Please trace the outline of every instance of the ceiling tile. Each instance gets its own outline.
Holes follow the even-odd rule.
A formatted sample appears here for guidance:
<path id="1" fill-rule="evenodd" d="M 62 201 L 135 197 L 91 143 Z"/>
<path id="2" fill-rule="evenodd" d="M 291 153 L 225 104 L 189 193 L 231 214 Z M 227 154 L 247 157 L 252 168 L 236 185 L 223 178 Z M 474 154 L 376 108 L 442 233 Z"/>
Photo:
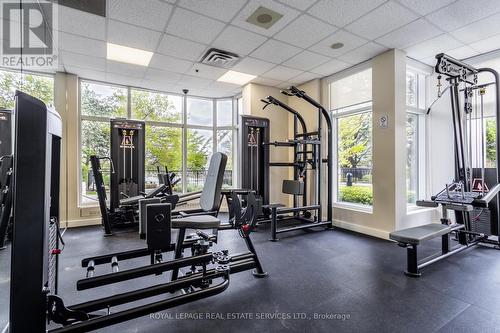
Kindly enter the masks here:
<path id="1" fill-rule="evenodd" d="M 183 74 L 187 72 L 193 65 L 193 63 L 189 61 L 179 59 L 155 53 L 153 56 L 149 65 L 152 68 L 156 68 L 169 71 Z"/>
<path id="2" fill-rule="evenodd" d="M 433 67 L 436 65 L 436 60 L 435 56 L 430 56 L 432 57 L 423 58 L 425 59 L 420 59 L 419 61 Z"/>
<path id="3" fill-rule="evenodd" d="M 457 0 L 437 0 L 439 1 L 433 0 L 397 0 L 402 4 L 421 15 L 426 15 Z"/>
<path id="4" fill-rule="evenodd" d="M 416 19 L 418 17 L 403 6 L 392 1 L 389 1 L 361 18 L 346 26 L 345 29 L 351 32 L 368 39 L 374 39 L 390 32 Z"/>
<path id="5" fill-rule="evenodd" d="M 182 74 L 162 70 L 153 68 L 148 68 L 144 76 L 144 80 L 149 81 L 153 81 L 157 82 L 175 84 L 182 78 Z"/>
<path id="6" fill-rule="evenodd" d="M 138 78 L 131 77 L 124 75 L 113 73 L 106 73 L 106 82 L 135 87 L 140 87 L 142 80 Z"/>
<path id="7" fill-rule="evenodd" d="M 218 90 L 231 91 L 239 87 L 240 87 L 240 85 L 223 82 L 213 81 L 208 88 L 212 90 Z"/>
<path id="8" fill-rule="evenodd" d="M 144 50 L 153 51 L 156 49 L 161 37 L 161 33 L 153 30 L 138 27 L 110 19 L 108 22 L 108 42 L 130 47 L 137 48 Z"/>
<path id="9" fill-rule="evenodd" d="M 368 41 L 364 39 L 350 33 L 344 30 L 339 30 L 330 36 L 324 39 L 315 45 L 309 48 L 312 51 L 314 51 L 330 57 L 335 57 L 339 56 L 368 42 Z M 337 49 L 332 49 L 331 45 L 339 42 L 344 44 L 343 48 Z"/>
<path id="10" fill-rule="evenodd" d="M 302 71 L 283 66 L 280 65 L 275 67 L 269 71 L 263 74 L 264 77 L 269 78 L 276 80 L 285 81 L 290 79 L 304 72 Z"/>
<path id="11" fill-rule="evenodd" d="M 182 86 L 181 90 L 182 89 L 202 89 L 206 88 L 215 81 L 207 79 L 202 78 L 194 77 L 188 75 L 184 75 L 178 83 L 178 86 Z"/>
<path id="12" fill-rule="evenodd" d="M 106 40 L 105 27 L 105 18 L 100 16 L 87 13 L 71 8 L 64 6 L 57 6 L 58 14 L 58 20 L 56 30 L 62 31 L 90 38 L 102 40 Z"/>
<path id="13" fill-rule="evenodd" d="M 280 2 L 289 6 L 295 7 L 296 8 L 302 11 L 307 9 L 308 8 L 318 0 L 277 0 Z"/>
<path id="14" fill-rule="evenodd" d="M 322 76 L 319 74 L 307 72 L 305 72 L 301 74 L 288 80 L 288 83 L 291 84 L 299 85 L 312 80 L 315 79 L 319 78 Z"/>
<path id="15" fill-rule="evenodd" d="M 198 61 L 207 47 L 206 45 L 199 43 L 186 40 L 172 35 L 164 34 L 162 39 L 158 48 L 158 52 L 162 54 L 168 55 L 187 60 L 194 61 Z"/>
<path id="16" fill-rule="evenodd" d="M 59 48 L 63 50 L 86 55 L 105 58 L 106 56 L 106 44 L 104 41 L 100 41 L 61 32 L 58 33 L 59 43 Z"/>
<path id="17" fill-rule="evenodd" d="M 311 70 L 313 73 L 317 73 L 326 76 L 333 74 L 351 66 L 353 66 L 351 64 L 335 59 L 332 60 Z"/>
<path id="18" fill-rule="evenodd" d="M 287 42 L 298 47 L 307 48 L 336 31 L 336 28 L 308 15 L 302 15 L 273 37 L 276 39 Z"/>
<path id="19" fill-rule="evenodd" d="M 286 82 L 282 82 L 274 86 L 281 89 L 286 89 L 290 88 L 290 83 Z"/>
<path id="20" fill-rule="evenodd" d="M 208 1 L 192 0 L 180 0 L 177 4 L 178 6 L 186 8 L 204 15 L 227 22 L 231 20 L 242 7 L 245 4 L 246 0 L 212 0 Z"/>
<path id="21" fill-rule="evenodd" d="M 406 49 L 407 55 L 417 60 L 430 57 L 442 52 L 453 49 L 463 46 L 463 44 L 446 34 L 443 34 L 439 36 L 423 42 L 414 45 Z"/>
<path id="22" fill-rule="evenodd" d="M 192 12 L 181 8 L 176 8 L 167 28 L 166 32 L 186 39 L 202 43 L 209 43 L 221 32 L 225 25 L 221 22 Z"/>
<path id="23" fill-rule="evenodd" d="M 469 46 L 464 46 L 451 50 L 445 51 L 447 52 L 445 53 L 457 59 L 463 59 L 477 55 L 480 52 L 478 52 L 471 47 Z"/>
<path id="24" fill-rule="evenodd" d="M 163 31 L 173 9 L 172 5 L 156 0 L 149 0 L 146 2 L 134 0 L 108 0 L 107 15 L 108 18 L 128 23 L 159 31 Z"/>
<path id="25" fill-rule="evenodd" d="M 142 79 L 146 71 L 147 67 L 130 64 L 124 63 L 108 60 L 106 63 L 106 72 L 123 75 L 125 76 Z"/>
<path id="26" fill-rule="evenodd" d="M 500 14 L 495 14 L 487 18 L 480 20 L 458 29 L 450 33 L 452 36 L 466 44 L 475 42 L 492 36 L 500 32 Z"/>
<path id="27" fill-rule="evenodd" d="M 206 78 L 207 79 L 215 80 L 222 76 L 222 75 L 228 71 L 227 69 L 211 66 L 199 63 L 196 63 L 185 73 L 194 77 Z"/>
<path id="28" fill-rule="evenodd" d="M 65 66 L 66 72 L 66 73 L 75 74 L 81 78 L 86 79 L 100 81 L 105 81 L 106 77 L 105 72 L 102 72 L 80 67 L 67 65 L 69 66 Z"/>
<path id="29" fill-rule="evenodd" d="M 61 58 L 64 65 L 75 66 L 82 68 L 91 69 L 97 71 L 104 72 L 106 68 L 106 58 L 97 57 L 64 51 L 61 51 L 59 54 L 60 58 L 59 59 L 61 62 Z"/>
<path id="30" fill-rule="evenodd" d="M 212 44 L 212 46 L 220 49 L 229 51 L 241 55 L 246 55 L 250 53 L 265 42 L 267 38 L 261 35 L 233 26 L 228 26 L 217 38 Z"/>
<path id="31" fill-rule="evenodd" d="M 299 15 L 299 12 L 294 9 L 272 0 L 255 0 L 247 2 L 247 4 L 233 20 L 232 24 L 236 25 L 245 29 L 268 36 L 272 36 L 283 28 L 295 18 Z M 247 20 L 255 10 L 261 6 L 272 10 L 283 15 L 275 24 L 268 29 L 262 28 L 247 22 Z"/>
<path id="32" fill-rule="evenodd" d="M 470 45 L 471 47 L 481 53 L 484 53 L 492 51 L 498 49 L 500 49 L 500 34 L 471 44 Z"/>
<path id="33" fill-rule="evenodd" d="M 445 7 L 427 16 L 428 19 L 442 29 L 446 31 L 451 31 L 457 29 L 480 19 L 491 15 L 500 11 L 498 0 L 483 0 L 479 3 L 468 0 L 460 0 Z"/>
<path id="34" fill-rule="evenodd" d="M 431 24 L 423 18 L 421 18 L 406 25 L 382 37 L 377 39 L 376 42 L 389 48 L 397 48 L 402 49 L 412 45 L 440 35 L 443 32 Z"/>
<path id="35" fill-rule="evenodd" d="M 281 82 L 280 80 L 276 80 L 263 77 L 258 77 L 253 80 L 250 82 L 262 85 L 271 86 L 275 86 Z"/>
<path id="36" fill-rule="evenodd" d="M 387 0 L 321 0 L 310 9 L 309 9 L 308 13 L 332 24 L 338 27 L 342 27 L 352 22 L 356 19 L 369 12 Z"/>
<path id="37" fill-rule="evenodd" d="M 388 49 L 372 42 L 370 42 L 339 57 L 338 59 L 351 64 L 357 64 L 372 58 L 377 55 L 387 50 Z"/>
<path id="38" fill-rule="evenodd" d="M 249 57 L 245 57 L 239 62 L 234 66 L 231 69 L 245 73 L 256 75 L 260 75 L 265 72 L 276 66 L 275 64 L 256 59 Z"/>
<path id="39" fill-rule="evenodd" d="M 282 64 L 296 69 L 305 70 L 309 70 L 322 64 L 330 60 L 330 58 L 319 54 L 307 51 L 303 51 L 297 55 Z"/>
<path id="40" fill-rule="evenodd" d="M 270 39 L 261 46 L 251 54 L 251 56 L 260 59 L 278 64 L 292 57 L 300 52 L 301 50 L 300 48 L 286 44 L 282 42 L 272 39 Z"/>
<path id="41" fill-rule="evenodd" d="M 155 90 L 168 93 L 181 93 L 181 92 L 177 87 L 175 84 L 147 80 L 143 80 L 140 85 L 140 87 L 146 89 Z"/>

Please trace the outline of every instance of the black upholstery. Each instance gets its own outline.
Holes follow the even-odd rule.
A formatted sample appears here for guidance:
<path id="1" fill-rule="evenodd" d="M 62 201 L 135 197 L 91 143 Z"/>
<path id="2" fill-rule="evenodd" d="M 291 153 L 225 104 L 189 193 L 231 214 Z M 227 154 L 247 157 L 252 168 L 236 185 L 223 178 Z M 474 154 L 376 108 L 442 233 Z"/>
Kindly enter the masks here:
<path id="1" fill-rule="evenodd" d="M 432 223 L 417 227 L 409 228 L 395 231 L 389 234 L 389 238 L 400 243 L 406 244 L 417 245 L 426 240 L 427 240 L 444 235 L 450 232 L 452 230 L 449 226 L 437 223 Z"/>

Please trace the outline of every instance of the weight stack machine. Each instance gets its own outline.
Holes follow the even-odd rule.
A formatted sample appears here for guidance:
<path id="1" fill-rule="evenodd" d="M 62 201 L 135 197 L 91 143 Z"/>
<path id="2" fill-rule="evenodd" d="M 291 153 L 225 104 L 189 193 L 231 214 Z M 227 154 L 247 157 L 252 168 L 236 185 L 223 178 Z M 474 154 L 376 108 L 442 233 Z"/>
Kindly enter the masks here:
<path id="1" fill-rule="evenodd" d="M 4 109 L 0 109 L 0 157 L 12 154 L 12 120 L 11 111 Z"/>
<path id="2" fill-rule="evenodd" d="M 12 195 L 12 191 L 11 187 L 13 174 L 12 167 L 12 119 L 12 114 L 10 110 L 0 109 L 0 250 L 5 249 L 5 243 L 11 230 L 11 215 Z"/>
<path id="3" fill-rule="evenodd" d="M 269 204 L 269 150 L 266 145 L 269 141 L 269 119 L 265 118 L 249 116 L 241 116 L 242 121 L 241 140 L 241 184 L 243 189 L 250 189 L 255 190 L 258 210 L 258 217 L 263 217 L 268 215 L 263 211 L 262 206 Z"/>
<path id="4" fill-rule="evenodd" d="M 145 191 L 145 123 L 142 121 L 136 121 L 120 119 L 110 119 L 111 133 L 111 159 L 113 164 L 112 168 L 110 188 L 110 209 L 113 213 L 120 205 L 120 199 L 133 196 L 136 196 Z"/>

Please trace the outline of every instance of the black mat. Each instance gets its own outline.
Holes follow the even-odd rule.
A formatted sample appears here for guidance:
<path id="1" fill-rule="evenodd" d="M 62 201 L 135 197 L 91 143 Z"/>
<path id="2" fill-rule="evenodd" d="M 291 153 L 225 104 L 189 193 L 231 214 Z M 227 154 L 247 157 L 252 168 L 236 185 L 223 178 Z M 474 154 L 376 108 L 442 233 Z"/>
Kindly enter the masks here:
<path id="1" fill-rule="evenodd" d="M 491 332 L 500 331 L 500 251 L 480 247 L 466 251 L 427 268 L 420 279 L 407 278 L 401 273 L 405 263 L 405 251 L 390 242 L 344 231 L 294 232 L 280 235 L 281 240 L 277 243 L 269 242 L 269 230 L 265 226 L 252 236 L 265 268 L 271 275 L 265 279 L 254 279 L 248 271 L 231 276 L 230 288 L 222 294 L 158 314 L 152 317 L 148 316 L 106 328 L 102 332 L 268 332 L 284 331 L 301 332 L 469 332 L 474 331 Z M 59 292 L 69 304 L 166 281 L 167 276 L 152 277 L 82 292 L 76 292 L 75 281 L 86 274 L 79 264 L 82 257 L 143 247 L 144 243 L 133 233 L 123 233 L 104 239 L 100 227 L 69 229 L 65 235 L 66 247 L 61 258 Z M 10 258 L 8 249 L 0 252 L 0 298 L 8 301 L 8 264 Z M 219 248 L 229 248 L 233 253 L 244 251 L 244 244 L 235 231 L 221 231 Z M 0 323 L 2 328 L 7 319 L 7 307 L 3 305 L 0 309 Z M 439 248 L 439 242 L 430 242 L 421 249 L 427 252 Z M 141 264 L 141 260 L 134 260 L 128 263 L 130 267 Z M 96 274 L 107 272 L 110 268 L 103 267 Z M 215 319 L 205 319 L 211 315 Z"/>

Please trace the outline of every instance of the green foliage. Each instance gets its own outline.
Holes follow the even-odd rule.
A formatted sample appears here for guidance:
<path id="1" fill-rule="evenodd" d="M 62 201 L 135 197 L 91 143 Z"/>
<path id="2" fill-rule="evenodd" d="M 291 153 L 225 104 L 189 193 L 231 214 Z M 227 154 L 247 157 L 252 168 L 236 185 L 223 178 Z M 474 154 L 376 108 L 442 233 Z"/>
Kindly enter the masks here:
<path id="1" fill-rule="evenodd" d="M 53 79 L 48 77 L 4 71 L 0 71 L 0 107 L 8 109 L 14 109 L 14 97 L 16 89 L 24 92 L 38 98 L 47 104 L 53 104 L 54 92 L 54 86 Z"/>
<path id="2" fill-rule="evenodd" d="M 496 123 L 495 119 L 487 119 L 486 122 L 486 147 L 487 167 L 495 167 L 496 159 L 496 134 L 497 136 L 496 129 Z"/>
<path id="3" fill-rule="evenodd" d="M 407 202 L 410 203 L 416 203 L 416 195 L 415 191 L 407 191 Z"/>
<path id="4" fill-rule="evenodd" d="M 370 111 L 341 118 L 339 122 L 339 161 L 340 167 L 347 168 L 355 168 L 359 166 L 371 167 L 371 123 L 372 119 Z"/>
<path id="5" fill-rule="evenodd" d="M 371 186 L 344 186 L 340 187 L 339 200 L 346 202 L 357 203 L 365 205 L 373 205 L 373 192 Z"/>

